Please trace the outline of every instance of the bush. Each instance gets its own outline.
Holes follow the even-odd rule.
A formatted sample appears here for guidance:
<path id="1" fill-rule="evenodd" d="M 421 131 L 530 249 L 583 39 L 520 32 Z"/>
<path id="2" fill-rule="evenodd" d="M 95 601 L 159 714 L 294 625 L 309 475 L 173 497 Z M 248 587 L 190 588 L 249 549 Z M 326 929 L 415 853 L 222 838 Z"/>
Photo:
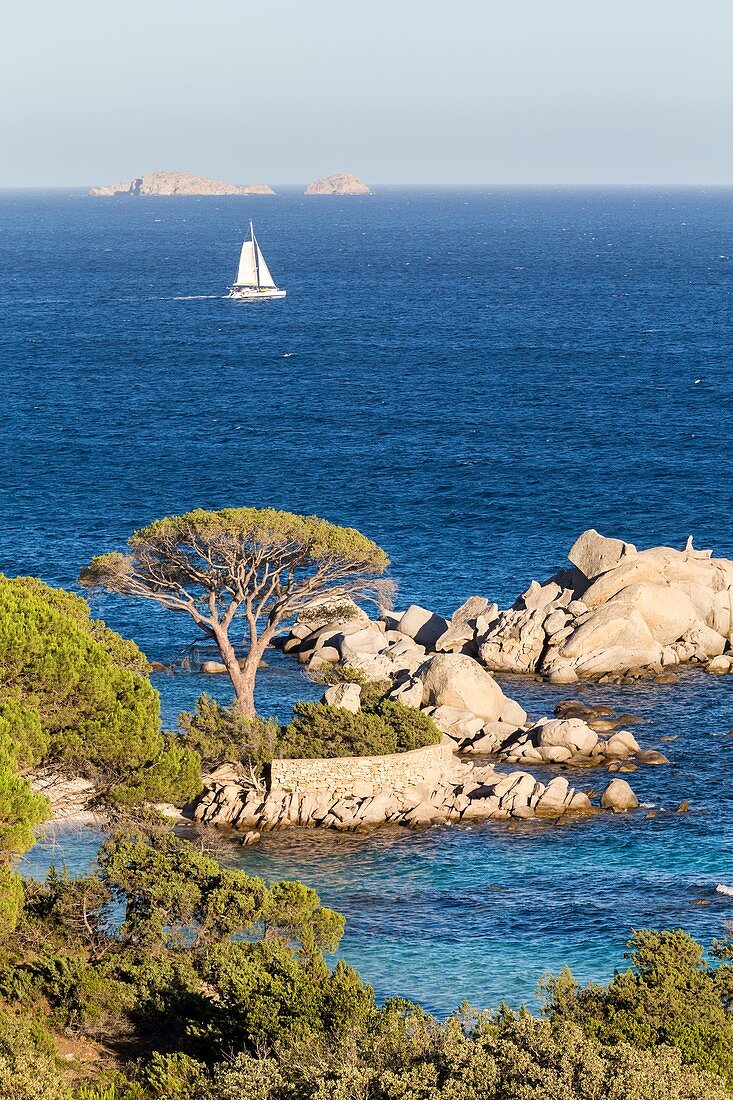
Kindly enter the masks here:
<path id="1" fill-rule="evenodd" d="M 197 700 L 195 713 L 181 712 L 178 720 L 181 744 L 196 752 L 205 766 L 210 767 L 226 761 L 250 763 L 257 768 L 273 759 L 280 732 L 280 725 L 275 719 L 245 718 L 238 706 L 223 707 L 205 693 Z"/>
<path id="2" fill-rule="evenodd" d="M 733 1087 L 733 967 L 728 962 L 714 967 L 704 958 L 704 949 L 682 930 L 659 932 L 646 931 L 633 934 L 626 957 L 632 962 L 632 968 L 616 974 L 608 986 L 579 987 L 567 971 L 542 983 L 547 999 L 546 1012 L 553 1021 L 571 1021 L 581 1026 L 587 1034 L 605 1043 L 627 1043 L 639 1049 L 652 1050 L 663 1044 L 678 1048 L 684 1060 L 723 1077 Z M 717 948 L 724 958 L 729 952 L 724 943 Z"/>
<path id="3" fill-rule="evenodd" d="M 236 1100 L 243 1095 L 254 1100 L 316 1100 L 367 1097 L 371 1100 L 629 1100 L 725 1100 L 729 1096 L 722 1081 L 683 1064 L 678 1052 L 666 1046 L 653 1052 L 639 1051 L 626 1044 L 608 1048 L 586 1037 L 580 1028 L 567 1024 L 556 1027 L 528 1015 L 495 1017 L 484 1013 L 475 1023 L 457 1016 L 442 1024 L 410 1004 L 388 1005 L 333 1036 L 316 1032 L 293 1036 L 277 1049 L 277 1056 L 242 1054 L 215 1067 L 210 1100 Z"/>
<path id="4" fill-rule="evenodd" d="M 37 1019 L 0 1010 L 0 1100 L 70 1100 L 70 1095 L 58 1069 L 53 1038 Z"/>
<path id="5" fill-rule="evenodd" d="M 274 719 L 245 719 L 237 707 L 222 707 L 207 695 L 201 695 L 194 714 L 182 713 L 179 717 L 182 743 L 199 754 L 208 767 L 226 761 L 239 761 L 250 766 L 260 775 L 263 767 L 275 758 L 327 758 L 343 756 L 385 755 L 439 743 L 442 735 L 429 716 L 397 702 L 380 697 L 372 704 L 367 703 L 358 713 L 320 703 L 296 703 L 292 722 L 282 729 Z"/>
<path id="6" fill-rule="evenodd" d="M 299 703 L 295 706 L 293 721 L 282 731 L 277 747 L 278 757 L 307 758 L 323 758 L 345 756 L 385 755 L 439 743 L 442 736 L 430 717 L 417 710 L 389 700 L 383 700 L 372 709 L 363 709 L 355 714 L 342 708 L 329 706 L 321 703 Z"/>
<path id="7" fill-rule="evenodd" d="M 144 1081 L 154 1100 L 208 1100 L 210 1089 L 210 1080 L 205 1066 L 200 1062 L 183 1053 L 161 1054 L 156 1051 L 145 1070 Z"/>
<path id="8" fill-rule="evenodd" d="M 476 1013 L 466 1007 L 444 1022 L 402 999 L 378 1007 L 371 990 L 344 961 L 330 969 L 323 955 L 337 948 L 344 919 L 322 906 L 314 891 L 301 883 L 265 883 L 242 872 L 221 867 L 211 856 L 170 833 L 150 838 L 119 833 L 102 846 L 98 871 L 80 880 L 52 873 L 45 884 L 29 884 L 20 925 L 6 937 L 0 970 L 0 1100 L 69 1100 L 57 1071 L 48 1023 L 84 1036 L 105 1036 L 105 1049 L 118 1051 L 120 1061 L 76 1091 L 75 1100 L 369 1100 L 723 1100 L 731 1095 L 724 1078 L 731 1045 L 733 943 L 715 943 L 708 962 L 701 947 L 681 932 L 638 933 L 630 943 L 633 968 L 605 986 L 578 987 L 567 972 L 544 983 L 549 995 L 547 1019 L 508 1011 Z M 8 1005 L 35 1006 L 35 1017 L 10 1013 Z"/>

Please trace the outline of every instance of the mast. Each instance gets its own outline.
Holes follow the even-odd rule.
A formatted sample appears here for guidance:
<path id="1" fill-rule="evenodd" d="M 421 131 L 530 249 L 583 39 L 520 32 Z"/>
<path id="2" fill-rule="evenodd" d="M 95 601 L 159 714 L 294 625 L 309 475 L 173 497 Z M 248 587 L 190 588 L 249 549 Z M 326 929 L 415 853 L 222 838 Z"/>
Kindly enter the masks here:
<path id="1" fill-rule="evenodd" d="M 250 220 L 250 229 L 253 252 L 255 271 L 257 289 L 260 289 L 260 280 L 259 265 L 257 253 L 257 245 L 254 233 L 252 220 Z"/>

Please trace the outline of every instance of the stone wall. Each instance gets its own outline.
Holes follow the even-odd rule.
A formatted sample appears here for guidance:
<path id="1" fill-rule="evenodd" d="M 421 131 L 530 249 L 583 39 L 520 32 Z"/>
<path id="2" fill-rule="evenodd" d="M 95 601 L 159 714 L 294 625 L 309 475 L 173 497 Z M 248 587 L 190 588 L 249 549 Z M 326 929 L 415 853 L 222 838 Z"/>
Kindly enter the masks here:
<path id="1" fill-rule="evenodd" d="M 401 753 L 371 757 L 346 757 L 326 759 L 290 759 L 274 760 L 271 765 L 270 789 L 294 792 L 336 791 L 344 798 L 352 794 L 356 784 L 369 783 L 377 789 L 400 793 L 415 785 L 450 773 L 455 763 L 453 746 L 446 744 L 438 744 Z"/>

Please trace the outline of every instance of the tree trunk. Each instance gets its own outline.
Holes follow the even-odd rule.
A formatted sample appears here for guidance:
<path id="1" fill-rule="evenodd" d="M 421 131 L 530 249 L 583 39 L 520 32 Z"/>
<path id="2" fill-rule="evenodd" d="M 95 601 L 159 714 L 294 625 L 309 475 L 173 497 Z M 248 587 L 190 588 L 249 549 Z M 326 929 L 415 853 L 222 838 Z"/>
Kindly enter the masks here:
<path id="1" fill-rule="evenodd" d="M 257 672 L 270 638 L 266 630 L 260 638 L 251 640 L 250 648 L 242 664 L 240 671 L 243 688 L 243 694 L 242 698 L 246 698 L 248 706 L 251 706 L 251 711 L 244 709 L 244 704 L 238 693 L 238 698 L 244 714 L 249 717 L 254 717 L 256 713 L 254 698 L 254 692 Z"/>
<path id="2" fill-rule="evenodd" d="M 244 663 L 244 667 L 240 668 L 235 652 L 226 631 L 218 630 L 215 634 L 215 638 L 220 655 L 230 677 L 235 693 L 238 706 L 245 717 L 254 718 L 256 714 L 254 698 L 254 688 L 256 670 L 259 658 L 255 665 L 254 673 L 247 667 L 248 659 Z"/>

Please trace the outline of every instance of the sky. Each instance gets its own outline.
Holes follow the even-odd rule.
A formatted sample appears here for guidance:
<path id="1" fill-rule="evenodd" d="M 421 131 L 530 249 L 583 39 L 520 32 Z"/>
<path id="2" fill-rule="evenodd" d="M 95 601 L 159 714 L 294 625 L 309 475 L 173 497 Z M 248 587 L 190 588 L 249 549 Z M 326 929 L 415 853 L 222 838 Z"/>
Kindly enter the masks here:
<path id="1" fill-rule="evenodd" d="M 301 183 L 340 170 L 352 171 L 373 184 L 733 184 L 733 1 L 725 0 L 247 0 L 0 0 L 0 187 L 93 185 L 127 179 L 158 169 L 183 169 L 230 182 Z"/>

